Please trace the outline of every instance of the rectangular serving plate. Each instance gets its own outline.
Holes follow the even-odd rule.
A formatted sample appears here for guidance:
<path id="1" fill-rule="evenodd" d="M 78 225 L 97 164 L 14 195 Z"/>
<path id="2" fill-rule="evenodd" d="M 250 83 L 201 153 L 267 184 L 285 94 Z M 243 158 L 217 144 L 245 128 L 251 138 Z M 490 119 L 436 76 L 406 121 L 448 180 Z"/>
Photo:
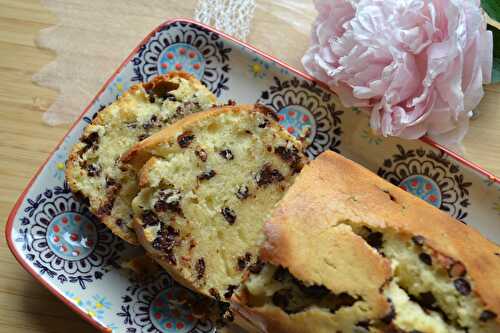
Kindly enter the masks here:
<path id="1" fill-rule="evenodd" d="M 189 310 L 174 299 L 195 296 L 185 293 L 164 273 L 148 282 L 136 282 L 127 272 L 119 268 L 119 263 L 134 255 L 137 251 L 116 238 L 88 212 L 87 208 L 75 199 L 64 181 L 64 163 L 71 147 L 78 139 L 83 129 L 103 107 L 111 103 L 134 83 L 145 81 L 174 69 L 180 69 L 190 72 L 202 81 L 223 101 L 232 99 L 240 103 L 263 103 L 278 113 L 281 124 L 291 133 L 297 135 L 308 133 L 309 145 L 306 152 L 311 159 L 326 149 L 334 150 L 358 162 L 388 180 L 447 212 L 461 223 L 466 223 L 478 229 L 491 240 L 500 243 L 500 179 L 429 139 L 412 141 L 374 136 L 369 127 L 368 118 L 357 109 L 344 108 L 326 85 L 274 58 L 248 45 L 212 28 L 188 19 L 173 19 L 155 28 L 130 54 L 103 86 L 28 184 L 9 215 L 6 227 L 6 237 L 10 249 L 20 264 L 42 284 L 81 316 L 103 332 L 216 332 L 211 321 L 200 321 L 190 315 Z M 56 237 L 61 229 L 66 238 Z"/>

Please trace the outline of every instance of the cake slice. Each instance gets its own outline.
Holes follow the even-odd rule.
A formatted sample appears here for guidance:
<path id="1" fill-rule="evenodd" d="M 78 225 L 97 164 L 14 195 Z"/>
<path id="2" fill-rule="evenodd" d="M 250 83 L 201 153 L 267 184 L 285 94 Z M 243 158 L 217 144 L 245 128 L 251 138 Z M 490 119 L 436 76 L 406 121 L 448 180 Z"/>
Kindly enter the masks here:
<path id="1" fill-rule="evenodd" d="M 380 178 L 368 170 L 333 152 L 325 152 L 304 168 L 278 205 L 264 228 L 266 240 L 260 251 L 261 270 L 251 272 L 232 298 L 235 316 L 244 318 L 265 332 L 280 333 L 382 332 L 441 333 L 489 333 L 500 332 L 500 247 L 489 241 L 472 228 L 451 218 L 447 214 Z"/>
<path id="2" fill-rule="evenodd" d="M 66 164 L 66 179 L 72 191 L 88 201 L 91 212 L 98 216 L 115 234 L 132 244 L 136 244 L 137 240 L 132 228 L 132 218 L 131 201 L 137 192 L 136 173 L 120 163 L 120 157 L 133 145 L 188 114 L 194 113 L 211 107 L 216 101 L 216 97 L 194 77 L 184 72 L 173 72 L 166 75 L 156 77 L 150 82 L 135 85 L 116 101 L 98 113 L 95 119 L 85 129 L 80 139 L 72 149 Z"/>
<path id="3" fill-rule="evenodd" d="M 123 161 L 141 169 L 139 175 L 141 191 L 133 201 L 134 226 L 140 242 L 175 279 L 189 288 L 219 300 L 228 300 L 241 281 L 246 269 L 259 266 L 257 261 L 259 246 L 264 240 L 263 225 L 273 208 L 293 182 L 305 162 L 301 144 L 278 124 L 274 112 L 260 105 L 243 105 L 222 107 L 189 116 L 140 143 L 124 156 Z"/>

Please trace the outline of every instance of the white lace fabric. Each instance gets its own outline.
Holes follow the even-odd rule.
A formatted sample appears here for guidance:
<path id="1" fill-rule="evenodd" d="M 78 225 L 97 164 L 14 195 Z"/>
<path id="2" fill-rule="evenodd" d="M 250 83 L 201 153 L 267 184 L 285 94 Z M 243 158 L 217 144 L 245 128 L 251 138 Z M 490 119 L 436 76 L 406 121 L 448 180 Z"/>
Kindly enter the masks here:
<path id="1" fill-rule="evenodd" d="M 218 29 L 241 40 L 245 40 L 250 30 L 250 26 L 256 5 L 255 0 L 199 0 L 195 13 L 195 19 L 203 23 L 213 26 Z"/>

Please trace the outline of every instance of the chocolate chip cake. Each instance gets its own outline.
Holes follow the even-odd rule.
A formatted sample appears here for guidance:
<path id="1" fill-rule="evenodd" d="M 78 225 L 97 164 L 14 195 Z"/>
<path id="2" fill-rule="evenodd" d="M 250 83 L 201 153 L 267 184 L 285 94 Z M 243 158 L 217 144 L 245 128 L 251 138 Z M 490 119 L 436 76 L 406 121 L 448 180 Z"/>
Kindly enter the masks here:
<path id="1" fill-rule="evenodd" d="M 273 111 L 258 105 L 243 105 L 222 107 L 189 116 L 140 143 L 124 156 L 123 160 L 138 169 L 145 162 L 139 174 L 140 194 L 133 200 L 134 226 L 140 242 L 174 278 L 189 288 L 219 300 L 228 300 L 241 281 L 246 269 L 257 270 L 260 264 L 257 259 L 259 245 L 264 241 L 263 224 L 303 166 L 305 160 L 300 143 L 280 126 Z"/>
<path id="2" fill-rule="evenodd" d="M 489 241 L 472 228 L 453 219 L 443 212 L 380 178 L 358 165 L 332 152 L 325 152 L 305 167 L 277 206 L 264 228 L 266 240 L 261 249 L 259 269 L 249 269 L 245 281 L 232 297 L 234 315 L 264 332 L 317 333 L 328 332 L 475 333 L 487 333 L 500 332 L 500 247 Z"/>
<path id="3" fill-rule="evenodd" d="M 118 236 L 131 243 L 138 243 L 131 226 L 132 220 L 131 201 L 137 192 L 136 176 L 133 171 L 120 163 L 120 156 L 135 144 L 186 115 L 209 108 L 216 102 L 216 97 L 194 77 L 184 72 L 172 72 L 172 73 L 154 78 L 151 82 L 135 85 L 116 101 L 98 113 L 95 119 L 85 129 L 78 143 L 73 147 L 66 165 L 66 180 L 73 191 L 88 201 L 90 209 L 97 216 Z"/>

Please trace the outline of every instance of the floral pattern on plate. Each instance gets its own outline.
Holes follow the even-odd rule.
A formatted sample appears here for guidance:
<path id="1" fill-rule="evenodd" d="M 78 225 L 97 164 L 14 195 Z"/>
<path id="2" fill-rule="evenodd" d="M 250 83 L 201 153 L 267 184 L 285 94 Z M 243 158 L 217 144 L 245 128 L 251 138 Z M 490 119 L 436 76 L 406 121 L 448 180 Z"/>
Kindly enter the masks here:
<path id="1" fill-rule="evenodd" d="M 222 40 L 218 34 L 202 28 L 193 29 L 191 25 L 183 22 L 176 22 L 162 28 L 142 46 L 133 61 L 135 74 L 131 80 L 135 81 L 144 82 L 159 74 L 165 74 L 173 70 L 183 70 L 192 74 L 206 85 L 216 96 L 220 96 L 221 92 L 228 89 L 230 67 L 228 63 L 231 50 Z"/>
<path id="2" fill-rule="evenodd" d="M 24 210 L 25 215 L 20 217 L 22 226 L 19 230 L 20 237 L 16 238 L 16 242 L 20 243 L 25 256 L 38 270 L 39 274 L 47 276 L 51 279 L 56 279 L 62 284 L 66 282 L 75 283 L 82 289 L 86 289 L 88 284 L 100 279 L 115 265 L 124 244 L 115 237 L 103 224 L 97 222 L 94 216 L 89 212 L 87 207 L 74 198 L 65 182 L 62 187 L 57 186 L 52 189 L 48 189 L 31 199 L 27 199 L 28 204 Z"/>
<path id="3" fill-rule="evenodd" d="M 202 333 L 215 332 L 215 327 L 211 321 L 198 318 L 192 314 L 188 304 L 193 301 L 196 297 L 193 293 L 184 288 L 177 285 L 173 281 L 166 273 L 161 273 L 159 276 L 147 282 L 135 283 L 126 288 L 126 292 L 122 297 L 123 303 L 120 310 L 117 315 L 123 318 L 123 323 L 127 328 L 127 332 L 156 333 Z"/>
<path id="4" fill-rule="evenodd" d="M 323 150 L 333 150 L 339 152 L 338 149 L 341 143 L 340 137 L 342 133 L 341 122 L 341 118 L 343 111 L 337 110 L 331 93 L 322 89 L 315 84 L 295 77 L 290 80 L 281 81 L 278 77 L 274 77 L 274 84 L 270 86 L 268 90 L 263 91 L 258 102 L 270 107 L 277 113 L 281 125 L 291 134 L 304 139 L 307 147 L 306 150 L 308 157 L 313 158 L 320 154 Z"/>
<path id="5" fill-rule="evenodd" d="M 397 145 L 398 152 L 390 158 L 384 160 L 383 167 L 379 168 L 378 174 L 392 183 L 430 203 L 430 204 L 447 212 L 457 219 L 465 223 L 467 215 L 467 208 L 470 204 L 469 191 L 472 183 L 465 180 L 463 174 L 460 173 L 460 166 L 450 161 L 443 153 L 437 154 L 433 151 L 427 151 L 422 148 L 406 150 L 401 145 Z"/>

